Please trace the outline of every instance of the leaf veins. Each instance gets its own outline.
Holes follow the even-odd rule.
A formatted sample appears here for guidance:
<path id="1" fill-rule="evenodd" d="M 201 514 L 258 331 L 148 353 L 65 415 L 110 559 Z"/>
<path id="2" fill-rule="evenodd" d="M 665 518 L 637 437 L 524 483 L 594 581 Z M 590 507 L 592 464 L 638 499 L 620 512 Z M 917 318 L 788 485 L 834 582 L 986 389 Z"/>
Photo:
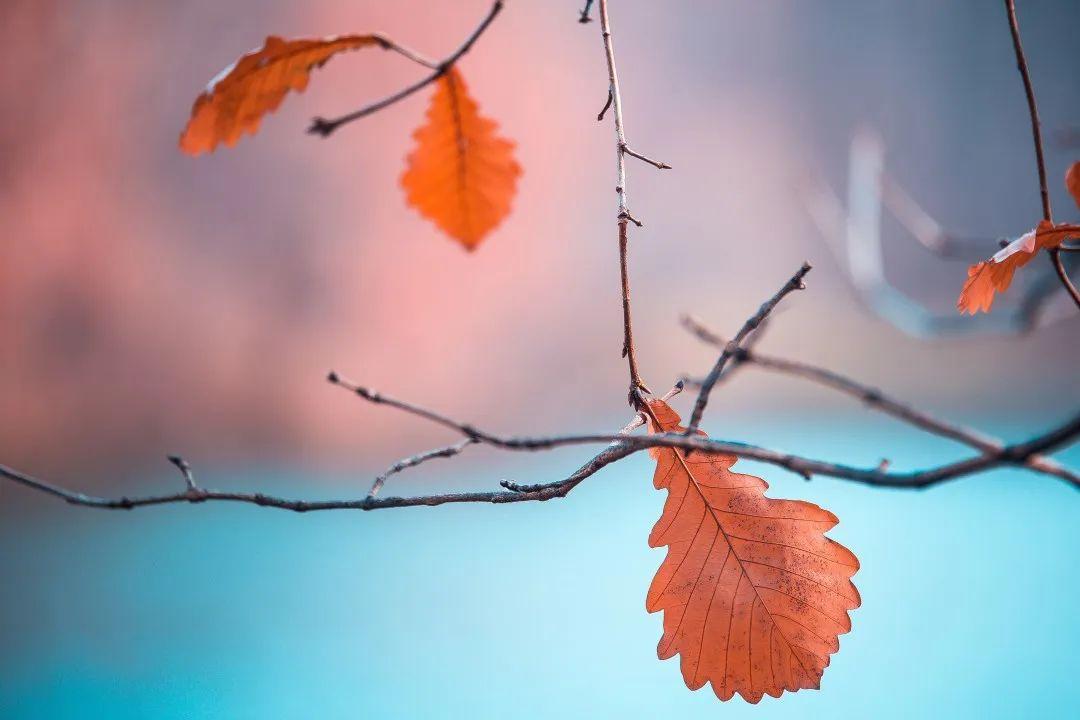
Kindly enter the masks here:
<path id="1" fill-rule="evenodd" d="M 649 538 L 650 547 L 668 546 L 668 552 L 649 589 L 646 604 L 648 612 L 663 611 L 663 635 L 657 647 L 660 660 L 680 655 L 682 675 L 687 686 L 694 691 L 708 682 L 722 701 L 737 693 L 753 704 L 767 694 L 777 698 L 785 690 L 817 688 L 830 656 L 839 649 L 838 636 L 850 630 L 848 611 L 860 606 L 860 595 L 850 580 L 860 565 L 852 552 L 823 535 L 839 522 L 833 514 L 811 503 L 765 498 L 766 483 L 758 477 L 730 472 L 735 455 L 696 453 L 688 458 L 683 450 L 661 447 L 652 451 L 657 463 L 654 486 L 668 491 L 664 509 Z M 683 432 L 678 415 L 662 400 L 649 401 L 651 432 Z"/>
<path id="2" fill-rule="evenodd" d="M 514 143 L 496 135 L 497 123 L 480 115 L 476 103 L 468 94 L 463 78 L 454 67 L 440 78 L 427 113 L 427 123 L 415 131 L 416 146 L 407 159 L 407 167 L 401 178 L 408 203 L 470 251 L 509 213 L 521 168 L 513 156 Z"/>
<path id="3" fill-rule="evenodd" d="M 286 40 L 276 36 L 267 37 L 264 46 L 245 55 L 214 78 L 194 103 L 190 119 L 180 138 L 180 149 L 192 155 L 213 151 L 219 142 L 232 147 L 245 132 L 255 135 L 264 114 L 275 111 L 290 90 L 301 92 L 307 87 L 311 71 L 321 67 L 333 56 L 342 52 L 380 44 L 380 39 L 372 35 L 347 35 L 320 39 L 304 39 Z"/>

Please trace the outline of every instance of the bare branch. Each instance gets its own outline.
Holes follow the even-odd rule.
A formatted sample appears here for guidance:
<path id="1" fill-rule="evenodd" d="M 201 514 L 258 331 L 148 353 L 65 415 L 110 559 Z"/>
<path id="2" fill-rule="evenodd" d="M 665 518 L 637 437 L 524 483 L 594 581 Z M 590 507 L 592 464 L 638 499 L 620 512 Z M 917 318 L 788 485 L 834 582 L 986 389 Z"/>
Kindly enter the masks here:
<path id="1" fill-rule="evenodd" d="M 369 401 L 376 404 L 382 404 L 402 410 L 408 413 L 463 434 L 468 438 L 481 439 L 479 432 L 467 425 L 455 421 L 438 413 L 414 404 L 393 398 L 387 397 L 376 391 L 353 383 L 340 377 L 334 370 L 327 375 L 327 382 L 344 388 Z"/>
<path id="2" fill-rule="evenodd" d="M 546 500 L 567 495 L 576 485 L 606 466 L 636 452 L 658 446 L 710 453 L 728 453 L 782 467 L 807 479 L 819 474 L 882 487 L 921 488 L 1002 466 L 1031 466 L 1031 459 L 1080 437 L 1080 414 L 1058 428 L 1027 442 L 991 448 L 984 442 L 986 450 L 976 457 L 919 471 L 903 473 L 888 472 L 888 462 L 869 469 L 816 460 L 743 443 L 731 442 L 681 433 L 663 433 L 641 436 L 627 434 L 644 423 L 640 413 L 651 411 L 642 403 L 638 414 L 619 434 L 570 435 L 546 437 L 501 437 L 422 406 L 393 398 L 345 380 L 330 372 L 329 381 L 374 404 L 387 405 L 463 435 L 464 443 L 400 462 L 403 469 L 436 456 L 445 456 L 475 442 L 510 451 L 540 451 L 566 446 L 602 443 L 609 445 L 568 478 L 549 484 L 522 486 L 504 480 L 505 491 L 438 494 L 407 498 L 379 498 L 372 495 L 362 499 L 315 501 L 287 499 L 263 494 L 201 489 L 191 479 L 185 492 L 139 497 L 110 498 L 81 494 L 0 465 L 0 477 L 75 505 L 108 509 L 128 509 L 153 505 L 215 501 L 239 502 L 300 512 L 336 509 L 377 509 L 468 502 L 498 503 Z M 723 347 L 729 358 L 747 349 L 740 346 L 761 323 L 783 296 L 801 286 L 801 281 L 810 268 L 806 265 L 744 325 L 736 339 Z M 664 399 L 681 389 L 679 384 Z"/>
<path id="3" fill-rule="evenodd" d="M 616 139 L 617 177 L 616 191 L 618 195 L 617 219 L 624 334 L 622 354 L 627 359 L 630 383 L 628 400 L 633 407 L 640 408 L 642 401 L 641 394 L 650 392 L 641 377 L 637 362 L 632 326 L 628 264 L 628 225 L 631 221 L 640 228 L 641 224 L 629 211 L 627 196 L 625 158 L 628 153 L 628 146 L 625 133 L 621 95 L 608 13 L 608 0 L 599 0 L 600 22 L 609 80 L 609 97 L 611 101 Z M 602 111 L 598 119 L 604 117 Z"/>
<path id="4" fill-rule="evenodd" d="M 1071 297 L 1079 309 L 1080 307 L 1080 290 L 1074 285 L 1069 277 L 1060 254 L 1061 248 L 1051 248 L 1048 252 L 1049 257 L 1055 271 L 1060 281 Z M 1069 251 L 1075 251 L 1075 248 L 1070 248 Z"/>
<path id="5" fill-rule="evenodd" d="M 1004 0 L 1018 69 L 1022 78 L 1029 111 L 1038 173 L 1043 219 L 1049 222 L 1053 222 L 1049 195 L 1040 124 L 1036 100 L 1025 55 L 1021 41 L 1015 5 L 1015 0 Z M 1080 308 L 1080 292 L 1070 279 L 1057 249 L 1051 249 L 1047 255 L 1060 281 L 1078 308 Z"/>
<path id="6" fill-rule="evenodd" d="M 861 383 L 833 371 L 806 363 L 764 355 L 744 346 L 738 351 L 733 360 L 736 367 L 746 364 L 808 380 L 858 399 L 871 408 L 889 415 L 927 432 L 954 440 L 984 453 L 1002 452 L 1005 446 L 1003 442 L 972 429 L 940 419 L 890 397 L 878 389 Z M 1031 470 L 1058 477 L 1080 487 L 1080 476 L 1051 459 L 1038 455 L 1031 455 L 1023 465 Z M 708 344 L 722 348 L 728 347 L 722 338 L 694 318 L 686 317 L 683 321 L 684 326 L 700 339 Z"/>
<path id="7" fill-rule="evenodd" d="M 725 366 L 738 350 L 743 341 L 762 323 L 785 296 L 796 290 L 806 289 L 802 280 L 811 269 L 811 265 L 805 261 L 800 269 L 786 282 L 774 296 L 761 305 L 758 311 L 747 320 L 731 342 L 727 344 L 703 382 L 698 394 L 686 433 L 693 434 L 698 428 L 712 389 L 718 380 Z"/>
<path id="8" fill-rule="evenodd" d="M 374 37 L 383 49 L 391 50 L 416 63 L 422 66 L 433 70 L 438 68 L 438 63 L 430 59 L 418 52 L 406 46 L 400 44 L 380 33 L 375 33 Z"/>
<path id="9" fill-rule="evenodd" d="M 1053 450 L 1075 440 L 1080 434 L 1080 414 L 1064 424 L 1029 441 L 1005 446 L 998 451 L 973 458 L 914 472 L 890 473 L 885 462 L 873 468 L 862 468 L 805 458 L 756 446 L 676 433 L 665 433 L 642 436 L 573 435 L 542 438 L 499 438 L 487 435 L 483 441 L 506 449 L 532 451 L 579 444 L 609 443 L 608 447 L 565 481 L 522 491 L 451 493 L 405 498 L 398 497 L 316 501 L 292 500 L 263 494 L 199 489 L 163 495 L 111 498 L 87 495 L 54 485 L 0 465 L 0 476 L 23 486 L 60 498 L 71 504 L 102 509 L 127 509 L 155 505 L 216 501 L 237 502 L 301 512 L 340 509 L 370 510 L 467 502 L 504 503 L 547 500 L 566 496 L 576 485 L 602 468 L 633 453 L 653 447 L 663 447 L 710 453 L 726 453 L 779 466 L 808 479 L 815 475 L 829 476 L 878 487 L 921 488 L 1000 467 L 1023 466 L 1030 457 Z"/>
<path id="10" fill-rule="evenodd" d="M 1025 55 L 1021 41 L 1014 0 L 1004 0 L 1005 7 L 1018 69 L 1022 78 L 1029 111 L 1038 173 L 1043 216 L 1045 220 L 1052 222 L 1052 216 L 1044 157 L 1040 123 L 1035 96 Z"/>
<path id="11" fill-rule="evenodd" d="M 580 12 L 579 23 L 585 24 L 593 21 L 589 14 L 594 1 L 595 0 L 586 0 L 583 8 Z"/>
<path id="12" fill-rule="evenodd" d="M 461 453 L 466 447 L 479 442 L 471 437 L 452 445 L 424 452 L 401 460 L 397 462 L 376 478 L 369 492 L 368 497 L 375 497 L 384 485 L 387 478 L 404 470 L 421 464 L 429 460 L 437 458 L 449 458 Z"/>
<path id="13" fill-rule="evenodd" d="M 602 121 L 607 111 L 611 106 L 613 99 L 613 95 L 609 86 L 607 97 L 604 105 L 596 117 L 598 122 Z"/>
<path id="14" fill-rule="evenodd" d="M 499 481 L 502 487 L 515 492 L 539 492 L 564 488 L 568 492 L 579 483 L 606 465 L 624 456 L 620 453 L 623 448 L 622 438 L 647 422 L 644 409 L 637 413 L 631 421 L 618 432 L 620 439 L 613 442 L 603 451 L 588 462 L 572 475 L 565 479 L 557 482 L 528 485 L 524 485 L 508 480 Z M 660 399 L 666 402 L 681 392 L 684 384 L 680 381 Z"/>
<path id="15" fill-rule="evenodd" d="M 671 169 L 671 166 L 665 163 L 651 159 L 630 149 L 629 147 L 623 146 L 622 150 L 625 154 L 647 163 L 659 169 Z"/>
<path id="16" fill-rule="evenodd" d="M 166 459 L 179 469 L 185 481 L 186 486 L 189 491 L 196 491 L 197 487 L 189 464 L 181 456 L 169 455 Z"/>
<path id="17" fill-rule="evenodd" d="M 307 132 L 326 137 L 344 125 L 367 116 L 406 98 L 442 77 L 463 56 L 470 50 L 473 45 L 492 23 L 504 6 L 504 0 L 495 0 L 488 13 L 458 49 L 440 63 L 433 64 L 411 51 L 406 56 L 434 69 L 431 74 L 417 82 L 389 96 L 353 112 L 334 119 L 314 118 Z M 403 51 L 395 45 L 394 50 Z"/>

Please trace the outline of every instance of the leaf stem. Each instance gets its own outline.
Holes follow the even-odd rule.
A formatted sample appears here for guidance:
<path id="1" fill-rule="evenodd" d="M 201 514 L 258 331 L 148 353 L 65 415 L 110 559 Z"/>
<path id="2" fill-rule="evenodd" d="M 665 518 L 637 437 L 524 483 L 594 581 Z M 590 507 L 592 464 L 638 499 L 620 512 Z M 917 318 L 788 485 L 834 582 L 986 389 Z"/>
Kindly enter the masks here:
<path id="1" fill-rule="evenodd" d="M 423 65 L 435 68 L 431 74 L 399 91 L 350 113 L 331 119 L 316 117 L 308 129 L 308 133 L 327 137 L 342 126 L 367 116 L 396 103 L 408 97 L 439 79 L 465 55 L 491 24 L 504 7 L 504 0 L 495 0 L 488 13 L 457 50 L 441 62 L 435 64 L 410 51 L 406 52 L 402 47 L 395 44 L 390 48 L 395 50 Z"/>

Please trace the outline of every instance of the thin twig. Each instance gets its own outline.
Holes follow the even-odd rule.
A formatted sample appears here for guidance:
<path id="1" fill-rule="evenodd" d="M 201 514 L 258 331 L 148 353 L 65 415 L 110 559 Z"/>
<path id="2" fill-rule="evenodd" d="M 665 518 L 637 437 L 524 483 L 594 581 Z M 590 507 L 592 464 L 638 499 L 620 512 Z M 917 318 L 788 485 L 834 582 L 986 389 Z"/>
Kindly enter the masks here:
<path id="1" fill-rule="evenodd" d="M 650 392 L 642 380 L 638 366 L 633 336 L 630 297 L 630 286 L 628 266 L 628 222 L 642 225 L 629 212 L 627 197 L 625 159 L 627 144 L 624 126 L 621 95 L 615 59 L 607 4 L 607 0 L 599 0 L 600 22 L 609 80 L 609 94 L 611 99 L 616 139 L 617 177 L 616 190 L 618 197 L 617 220 L 624 335 L 622 355 L 627 359 L 630 385 L 628 399 L 632 406 L 639 408 L 643 402 L 641 394 Z"/>
<path id="2" fill-rule="evenodd" d="M 800 457 L 755 446 L 675 433 L 665 433 L 642 436 L 602 435 L 565 436 L 542 438 L 498 438 L 488 435 L 483 441 L 511 450 L 539 450 L 571 445 L 605 443 L 610 445 L 568 479 L 537 490 L 453 493 L 404 498 L 399 497 L 314 501 L 288 499 L 264 494 L 202 489 L 159 495 L 111 498 L 83 494 L 32 477 L 0 464 L 0 476 L 21 485 L 64 500 L 71 504 L 102 509 L 127 509 L 155 505 L 216 501 L 239 502 L 300 512 L 339 509 L 369 510 L 466 502 L 505 503 L 547 500 L 564 496 L 580 482 L 604 467 L 631 454 L 654 447 L 674 448 L 710 453 L 726 453 L 779 466 L 808 479 L 815 475 L 829 476 L 873 486 L 911 489 L 924 488 L 950 480 L 1005 466 L 1023 466 L 1031 456 L 1051 451 L 1076 439 L 1080 432 L 1080 414 L 1062 425 L 1029 441 L 1005 446 L 1000 451 L 919 471 L 900 473 L 887 473 L 887 464 L 880 464 L 873 468 L 861 468 Z"/>
<path id="3" fill-rule="evenodd" d="M 592 19 L 589 14 L 594 1 L 595 0 L 585 0 L 584 8 L 580 11 L 579 22 L 583 24 L 592 22 Z"/>
<path id="4" fill-rule="evenodd" d="M 872 409 L 882 412 L 927 432 L 954 440 L 984 453 L 1000 452 L 1005 446 L 1003 442 L 972 429 L 940 419 L 888 396 L 879 389 L 859 382 L 833 371 L 806 363 L 761 354 L 743 345 L 733 358 L 734 365 L 724 376 L 728 376 L 733 369 L 745 365 L 752 365 L 768 370 L 808 380 L 858 399 Z M 1080 488 L 1080 476 L 1051 459 L 1038 455 L 1031 455 L 1024 464 L 1027 469 L 1061 478 Z M 713 331 L 694 318 L 687 316 L 683 318 L 683 326 L 705 343 L 722 348 L 728 344 Z"/>
<path id="5" fill-rule="evenodd" d="M 238 502 L 302 512 L 336 509 L 376 509 L 469 502 L 501 503 L 546 500 L 566 496 L 575 486 L 604 467 L 631 454 L 655 447 L 677 448 L 688 452 L 727 453 L 785 468 L 808 479 L 819 474 L 875 486 L 905 488 L 921 488 L 1002 466 L 1027 466 L 1031 458 L 1068 443 L 1080 436 L 1080 415 L 1032 440 L 989 450 L 973 458 L 908 473 L 890 473 L 885 462 L 869 469 L 811 459 L 747 444 L 678 433 L 662 433 L 640 436 L 626 434 L 642 424 L 641 413 L 651 413 L 650 407 L 642 402 L 637 416 L 618 434 L 569 435 L 546 437 L 502 437 L 416 404 L 393 398 L 351 382 L 332 372 L 327 380 L 369 402 L 394 408 L 461 434 L 468 443 L 482 443 L 508 451 L 538 451 L 567 446 L 603 443 L 608 446 L 568 478 L 548 485 L 520 486 L 505 482 L 506 491 L 439 494 L 407 498 L 400 497 L 318 501 L 292 500 L 263 494 L 204 489 L 196 486 L 186 473 L 187 487 L 183 492 L 148 496 L 111 498 L 82 494 L 0 465 L 0 476 L 17 484 L 81 506 L 108 509 L 126 509 L 154 505 L 216 501 Z M 724 346 L 734 353 L 783 296 L 798 286 L 810 266 L 804 266 L 788 284 L 745 323 L 737 341 Z M 665 399 L 680 389 L 678 384 Z"/>
<path id="6" fill-rule="evenodd" d="M 1060 248 L 1052 248 L 1047 252 L 1050 260 L 1059 279 L 1071 297 L 1079 309 L 1080 307 L 1080 291 L 1073 283 L 1068 275 L 1060 254 Z"/>
<path id="7" fill-rule="evenodd" d="M 397 400 L 365 389 L 339 377 L 337 384 L 374 403 L 386 404 L 447 427 L 454 428 L 463 435 L 501 449 L 515 451 L 534 451 L 574 445 L 598 443 L 619 443 L 619 448 L 608 457 L 608 463 L 635 452 L 653 447 L 671 447 L 690 451 L 723 452 L 779 466 L 806 477 L 817 474 L 876 485 L 895 487 L 923 487 L 1002 465 L 1024 465 L 1031 456 L 1070 442 L 1080 435 L 1080 413 L 1056 429 L 1031 441 L 1005 446 L 970 459 L 911 473 L 887 473 L 880 467 L 869 469 L 810 459 L 743 443 L 719 440 L 683 433 L 668 433 L 646 436 L 627 437 L 619 435 L 570 435 L 546 437 L 503 437 L 451 419 L 446 416 L 408 402 Z M 726 348 L 739 347 L 738 343 L 730 342 Z M 762 307 L 774 302 L 776 296 Z"/>
<path id="8" fill-rule="evenodd" d="M 417 466 L 429 460 L 437 458 L 449 458 L 459 454 L 467 447 L 478 442 L 472 438 L 466 438 L 456 444 L 424 452 L 398 461 L 376 478 L 369 492 L 368 497 L 375 497 L 384 485 L 388 477 L 401 472 L 406 469 Z"/>
<path id="9" fill-rule="evenodd" d="M 761 305 L 758 311 L 746 321 L 731 342 L 727 344 L 709 373 L 703 381 L 696 400 L 686 432 L 689 435 L 697 431 L 711 392 L 728 362 L 739 349 L 745 339 L 762 323 L 785 296 L 794 291 L 804 289 L 803 279 L 812 268 L 809 263 L 805 262 L 800 268 L 780 289 L 774 296 Z"/>
<path id="10" fill-rule="evenodd" d="M 602 121 L 607 111 L 611 106 L 613 99 L 613 95 L 609 87 L 605 103 L 601 110 L 596 117 L 598 122 Z"/>
<path id="11" fill-rule="evenodd" d="M 625 154 L 652 165 L 659 169 L 671 169 L 671 166 L 663 162 L 657 161 L 634 151 L 625 145 L 622 150 Z"/>
<path id="12" fill-rule="evenodd" d="M 344 125 L 364 117 L 406 98 L 442 77 L 447 72 L 470 50 L 473 45 L 488 28 L 504 6 L 504 0 L 495 0 L 489 12 L 458 49 L 441 62 L 433 66 L 434 72 L 404 89 L 353 112 L 334 119 L 314 118 L 307 132 L 326 137 Z"/>
<path id="13" fill-rule="evenodd" d="M 190 491 L 195 491 L 198 489 L 196 485 L 190 465 L 180 456 L 171 455 L 166 457 L 170 463 L 176 466 L 181 473 L 185 481 L 186 488 Z"/>
<path id="14" fill-rule="evenodd" d="M 438 68 L 438 63 L 428 58 L 422 54 L 406 46 L 402 45 L 380 33 L 375 33 L 374 37 L 383 49 L 394 51 L 412 61 L 420 65 L 433 70 Z"/>
<path id="15" fill-rule="evenodd" d="M 1021 40 L 1015 6 L 1015 0 L 1004 0 L 1007 15 L 1018 69 L 1022 78 L 1030 116 L 1039 180 L 1043 217 L 1047 221 L 1052 221 L 1052 216 L 1044 157 L 1040 123 L 1035 96 L 1026 59 Z"/>
<path id="16" fill-rule="evenodd" d="M 1039 181 L 1043 219 L 1053 223 L 1049 194 L 1040 123 L 1035 95 L 1024 51 L 1022 45 L 1014 0 L 1004 0 L 1018 69 L 1022 78 L 1030 116 Z M 1060 281 L 1078 308 L 1080 308 L 1080 292 L 1070 279 L 1057 249 L 1051 249 L 1048 253 L 1049 259 Z"/>
<path id="17" fill-rule="evenodd" d="M 504 488 L 516 492 L 541 492 L 565 487 L 567 492 L 596 471 L 614 459 L 609 459 L 623 444 L 621 438 L 628 435 L 636 429 L 647 423 L 646 411 L 648 406 L 644 405 L 631 421 L 618 432 L 620 439 L 613 442 L 601 453 L 593 458 L 581 468 L 568 478 L 557 482 L 526 485 L 507 480 L 500 481 L 500 485 Z M 666 402 L 683 390 L 683 383 L 679 381 L 659 399 Z"/>

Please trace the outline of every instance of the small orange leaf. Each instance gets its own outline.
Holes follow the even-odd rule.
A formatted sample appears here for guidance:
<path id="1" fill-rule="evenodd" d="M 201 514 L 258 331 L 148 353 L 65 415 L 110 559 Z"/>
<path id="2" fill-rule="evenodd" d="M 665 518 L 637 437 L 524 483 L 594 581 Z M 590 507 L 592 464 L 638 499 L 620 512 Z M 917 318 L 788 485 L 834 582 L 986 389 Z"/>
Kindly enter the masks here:
<path id="1" fill-rule="evenodd" d="M 989 312 L 996 292 L 1004 292 L 1010 285 L 1015 271 L 1029 262 L 1040 249 L 1050 249 L 1058 246 L 1067 239 L 1080 237 L 1080 226 L 1065 224 L 1056 225 L 1044 220 L 1035 228 L 1012 242 L 989 259 L 971 266 L 968 271 L 968 276 L 957 302 L 959 312 L 973 315 L 980 311 Z"/>
<path id="2" fill-rule="evenodd" d="M 755 704 L 766 694 L 777 697 L 783 692 L 817 687 L 831 654 L 839 650 L 838 636 L 851 630 L 848 611 L 860 606 L 860 595 L 850 580 L 860 566 L 852 552 L 823 535 L 839 522 L 833 514 L 809 502 L 769 499 L 763 494 L 768 485 L 758 477 L 730 472 L 735 455 L 696 453 L 688 459 L 683 450 L 658 447 L 651 452 L 657 461 L 654 486 L 668 491 L 663 513 L 649 536 L 650 547 L 668 546 L 668 552 L 649 589 L 646 604 L 648 612 L 664 611 L 664 632 L 657 648 L 661 660 L 680 654 L 684 683 L 694 691 L 709 682 L 720 700 L 728 700 L 736 693 Z M 648 404 L 658 424 L 650 418 L 651 432 L 683 432 L 678 415 L 664 401 L 654 400 Z"/>
<path id="3" fill-rule="evenodd" d="M 1066 173 L 1065 179 L 1066 187 L 1080 209 L 1080 161 L 1072 164 Z"/>
<path id="4" fill-rule="evenodd" d="M 470 251 L 509 213 L 521 168 L 513 156 L 514 143 L 496 135 L 496 123 L 479 115 L 476 103 L 468 94 L 463 78 L 454 67 L 439 79 L 427 113 L 427 123 L 415 131 L 416 146 L 406 159 L 407 167 L 401 178 L 407 202 Z"/>
<path id="5" fill-rule="evenodd" d="M 306 89 L 311 71 L 322 66 L 335 54 L 381 43 L 374 35 L 348 35 L 321 39 L 305 39 L 287 40 L 274 36 L 267 37 L 264 46 L 245 55 L 214 78 L 194 103 L 190 119 L 180 138 L 180 149 L 192 155 L 213 151 L 220 141 L 232 147 L 245 132 L 255 134 L 264 115 L 277 109 L 289 90 L 300 92 Z"/>

